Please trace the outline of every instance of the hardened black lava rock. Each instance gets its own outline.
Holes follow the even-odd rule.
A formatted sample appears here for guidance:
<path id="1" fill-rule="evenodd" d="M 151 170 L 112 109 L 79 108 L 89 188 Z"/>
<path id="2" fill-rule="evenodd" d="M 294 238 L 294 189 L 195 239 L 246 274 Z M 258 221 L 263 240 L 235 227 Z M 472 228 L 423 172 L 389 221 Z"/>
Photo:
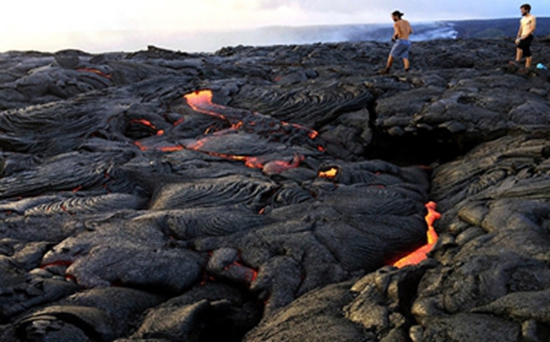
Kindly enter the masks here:
<path id="1" fill-rule="evenodd" d="M 411 72 L 404 73 L 398 63 L 390 75 L 379 75 L 391 44 L 366 42 L 260 47 L 227 47 L 213 54 L 190 54 L 151 47 L 132 53 L 91 54 L 72 49 L 55 53 L 9 52 L 0 54 L 0 336 L 2 341 L 446 341 L 547 341 L 550 337 L 550 319 L 546 310 L 550 285 L 550 110 L 548 72 L 538 69 L 524 70 L 506 63 L 514 54 L 514 43 L 506 39 L 435 41 L 413 44 Z M 434 224 L 440 237 L 427 261 L 397 270 L 392 263 L 427 243 L 426 206 L 429 201 L 437 202 L 442 218 Z M 550 53 L 550 40 L 538 38 L 536 62 Z"/>

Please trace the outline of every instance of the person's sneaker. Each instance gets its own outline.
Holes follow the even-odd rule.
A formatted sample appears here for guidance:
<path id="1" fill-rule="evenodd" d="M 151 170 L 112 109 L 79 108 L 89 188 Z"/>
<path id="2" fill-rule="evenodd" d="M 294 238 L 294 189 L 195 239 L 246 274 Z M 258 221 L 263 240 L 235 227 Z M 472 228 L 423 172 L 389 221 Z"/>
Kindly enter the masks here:
<path id="1" fill-rule="evenodd" d="M 520 67 L 520 63 L 517 61 L 509 61 L 509 65 L 515 66 L 516 67 Z"/>
<path id="2" fill-rule="evenodd" d="M 390 69 L 386 67 L 386 68 L 380 70 L 379 73 L 381 75 L 385 75 L 389 74 L 390 70 Z"/>

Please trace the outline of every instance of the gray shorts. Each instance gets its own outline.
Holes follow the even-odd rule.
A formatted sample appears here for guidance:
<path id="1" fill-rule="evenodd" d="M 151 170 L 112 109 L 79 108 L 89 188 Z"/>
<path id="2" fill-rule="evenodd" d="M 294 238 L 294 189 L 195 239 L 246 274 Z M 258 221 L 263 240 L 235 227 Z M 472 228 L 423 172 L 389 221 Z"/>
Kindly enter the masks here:
<path id="1" fill-rule="evenodd" d="M 390 55 L 395 58 L 409 58 L 409 51 L 411 46 L 411 42 L 408 40 L 398 39 L 393 46 L 391 50 Z"/>

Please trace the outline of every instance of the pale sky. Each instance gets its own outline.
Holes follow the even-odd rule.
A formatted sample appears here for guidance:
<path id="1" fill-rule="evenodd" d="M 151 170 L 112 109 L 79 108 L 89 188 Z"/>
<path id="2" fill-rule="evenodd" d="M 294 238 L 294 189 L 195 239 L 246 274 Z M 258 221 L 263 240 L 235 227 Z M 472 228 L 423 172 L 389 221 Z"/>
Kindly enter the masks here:
<path id="1" fill-rule="evenodd" d="M 419 0 L 350 0 L 344 1 L 324 0 L 102 0 L 8 0 L 0 12 L 0 51 L 15 50 L 27 50 L 54 51 L 66 48 L 77 48 L 87 51 L 137 50 L 148 46 L 165 44 L 178 45 L 174 37 L 180 35 L 200 41 L 202 35 L 207 40 L 209 36 L 204 33 L 215 31 L 220 32 L 268 26 L 293 26 L 368 23 L 389 23 L 389 13 L 396 9 L 401 10 L 409 20 L 419 22 L 453 19 L 519 17 L 519 6 L 523 3 L 507 0 L 461 0 L 457 1 Z M 533 8 L 533 14 L 540 16 L 550 16 L 550 0 L 529 1 Z M 185 46 L 169 46 L 169 48 L 185 50 Z"/>

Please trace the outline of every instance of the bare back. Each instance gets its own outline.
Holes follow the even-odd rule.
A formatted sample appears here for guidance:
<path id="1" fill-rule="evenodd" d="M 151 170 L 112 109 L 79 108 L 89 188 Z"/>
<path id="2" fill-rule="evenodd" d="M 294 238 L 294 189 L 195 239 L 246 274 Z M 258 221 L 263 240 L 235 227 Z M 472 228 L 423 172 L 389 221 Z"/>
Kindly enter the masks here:
<path id="1" fill-rule="evenodd" d="M 397 38 L 405 40 L 409 40 L 410 34 L 412 34 L 412 29 L 410 24 L 407 20 L 401 19 L 394 23 L 395 36 L 397 36 Z"/>

